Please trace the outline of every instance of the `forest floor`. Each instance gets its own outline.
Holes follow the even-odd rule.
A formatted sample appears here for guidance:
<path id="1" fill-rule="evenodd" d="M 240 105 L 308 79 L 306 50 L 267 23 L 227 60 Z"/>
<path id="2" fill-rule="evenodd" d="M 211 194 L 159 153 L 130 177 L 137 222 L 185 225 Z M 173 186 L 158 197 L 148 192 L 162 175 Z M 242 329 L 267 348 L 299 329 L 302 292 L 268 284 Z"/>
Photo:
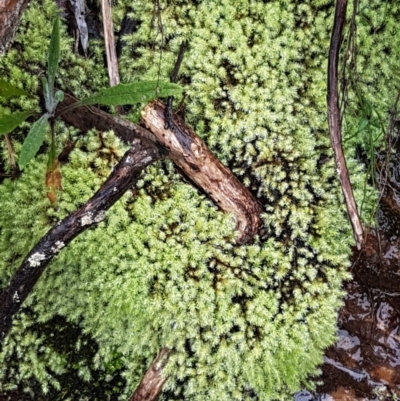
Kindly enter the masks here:
<path id="1" fill-rule="evenodd" d="M 366 236 L 366 244 L 361 252 L 353 250 L 351 271 L 354 278 L 345 284 L 346 297 L 344 305 L 338 317 L 338 338 L 337 343 L 326 350 L 317 395 L 312 395 L 306 392 L 298 393 L 295 397 L 295 401 L 393 401 L 400 400 L 400 158 L 398 149 L 395 157 L 391 160 L 385 182 L 378 182 L 381 192 L 376 229 L 370 229 Z"/>
<path id="2" fill-rule="evenodd" d="M 390 162 L 385 180 L 380 179 L 377 173 L 377 181 L 381 192 L 375 228 L 370 228 L 366 234 L 366 244 L 360 252 L 354 249 L 351 259 L 351 271 L 353 279 L 343 284 L 346 294 L 343 307 L 338 316 L 338 341 L 326 350 L 321 376 L 317 378 L 318 386 L 315 395 L 303 390 L 294 396 L 294 401 L 400 401 L 400 145 L 395 155 Z M 119 370 L 111 380 L 101 376 L 95 377 L 91 384 L 84 382 L 77 371 L 60 376 L 61 389 L 74 389 L 77 394 L 68 394 L 68 399 L 116 400 L 125 383 Z M 74 346 L 78 340 L 86 344 L 84 359 L 91 361 L 98 350 L 96 343 L 82 334 L 79 328 L 72 326 L 59 316 L 44 325 L 35 327 L 40 334 L 57 329 L 59 333 L 55 347 L 62 348 L 69 357 L 69 362 L 75 366 L 82 356 Z M 40 396 L 40 384 L 33 380 L 31 388 L 37 401 L 60 400 L 67 396 L 66 392 L 54 391 Z M 32 399 L 23 387 L 0 394 L 0 401 L 27 401 Z"/>

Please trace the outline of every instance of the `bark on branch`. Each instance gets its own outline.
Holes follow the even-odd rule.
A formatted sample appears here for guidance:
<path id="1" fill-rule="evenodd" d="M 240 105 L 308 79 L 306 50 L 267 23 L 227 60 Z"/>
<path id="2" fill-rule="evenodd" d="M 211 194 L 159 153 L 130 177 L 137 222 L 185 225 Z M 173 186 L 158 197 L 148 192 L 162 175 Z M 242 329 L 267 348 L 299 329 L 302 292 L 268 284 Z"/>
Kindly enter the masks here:
<path id="1" fill-rule="evenodd" d="M 106 181 L 93 197 L 80 208 L 55 225 L 36 245 L 28 254 L 17 271 L 12 278 L 10 284 L 0 295 L 0 341 L 2 341 L 11 328 L 13 317 L 31 291 L 47 265 L 58 253 L 61 249 L 69 244 L 75 237 L 88 228 L 95 225 L 106 217 L 106 212 L 136 181 L 141 171 L 147 166 L 160 158 L 160 154 L 154 146 L 146 146 L 147 140 L 134 139 L 129 149 L 114 169 Z"/>
<path id="2" fill-rule="evenodd" d="M 249 242 L 258 234 L 262 224 L 260 216 L 262 212 L 261 205 L 245 186 L 238 180 L 228 168 L 224 166 L 192 129 L 178 116 L 174 114 L 170 129 L 165 129 L 165 106 L 159 101 L 155 101 L 146 106 L 142 113 L 142 117 L 146 126 L 157 138 L 158 143 L 168 150 L 169 156 L 185 175 L 201 189 L 217 204 L 222 211 L 234 214 L 237 225 L 238 235 L 237 242 L 242 243 Z"/>
<path id="3" fill-rule="evenodd" d="M 8 46 L 11 42 L 13 38 L 19 23 L 20 18 L 25 8 L 28 3 L 28 0 L 0 0 L 0 53 L 5 52 Z"/>
<path id="4" fill-rule="evenodd" d="M 336 5 L 334 23 L 330 46 L 328 64 L 328 93 L 327 97 L 328 109 L 328 121 L 331 143 L 333 150 L 335 163 L 345 200 L 347 210 L 352 226 L 355 240 L 358 249 L 362 248 L 364 241 L 364 232 L 358 212 L 356 203 L 354 197 L 342 146 L 341 133 L 341 123 L 338 97 L 338 68 L 339 52 L 342 39 L 342 33 L 345 20 L 347 4 L 347 0 L 337 0 Z"/>
<path id="5" fill-rule="evenodd" d="M 232 172 L 217 159 L 193 130 L 177 115 L 173 116 L 171 129 L 165 129 L 165 105 L 159 101 L 148 104 L 142 113 L 143 120 L 149 130 L 119 117 L 113 116 L 94 107 L 83 107 L 65 111 L 60 114 L 61 118 L 68 123 L 84 131 L 94 128 L 101 130 L 108 130 L 113 129 L 117 136 L 128 142 L 134 138 L 145 138 L 162 148 L 169 157 L 179 168 L 186 178 L 207 194 L 218 206 L 222 211 L 233 214 L 236 221 L 238 233 L 237 242 L 242 243 L 250 242 L 259 233 L 262 223 L 260 216 L 262 212 L 262 206 L 246 187 L 234 176 Z M 59 110 L 74 103 L 75 99 L 67 94 L 64 101 L 60 106 Z"/>
<path id="6" fill-rule="evenodd" d="M 155 358 L 152 362 L 149 368 L 143 377 L 139 385 L 129 400 L 130 401 L 153 401 L 157 399 L 161 392 L 166 379 L 162 374 L 162 371 L 168 360 L 170 352 L 169 348 L 162 348 Z"/>
<path id="7" fill-rule="evenodd" d="M 147 138 L 146 146 L 157 148 L 155 136 L 151 132 L 140 126 L 122 118 L 110 114 L 92 106 L 86 106 L 75 108 L 70 107 L 77 102 L 77 99 L 70 95 L 65 93 L 63 102 L 58 105 L 57 110 L 56 117 L 75 127 L 84 132 L 86 132 L 94 128 L 100 131 L 106 131 L 113 130 L 116 135 L 125 142 L 129 143 L 134 139 Z"/>

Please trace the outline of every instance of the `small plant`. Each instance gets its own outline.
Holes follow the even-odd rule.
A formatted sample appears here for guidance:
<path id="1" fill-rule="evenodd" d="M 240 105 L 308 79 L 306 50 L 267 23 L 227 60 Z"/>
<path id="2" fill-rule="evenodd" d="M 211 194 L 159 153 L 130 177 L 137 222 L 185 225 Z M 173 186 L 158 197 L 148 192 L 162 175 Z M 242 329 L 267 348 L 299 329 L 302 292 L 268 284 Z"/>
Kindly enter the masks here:
<path id="1" fill-rule="evenodd" d="M 55 91 L 54 85 L 60 56 L 60 21 L 58 17 L 54 20 L 48 52 L 48 58 L 47 77 L 42 77 L 42 87 L 46 111 L 32 126 L 22 146 L 18 161 L 19 170 L 23 170 L 30 160 L 34 158 L 42 145 L 49 127 L 51 136 L 47 170 L 46 175 L 46 184 L 49 189 L 48 196 L 53 204 L 56 200 L 56 190 L 61 189 L 61 174 L 59 170 L 59 162 L 56 156 L 56 150 L 54 126 L 55 120 L 55 111 L 59 102 L 64 101 L 64 92 L 60 90 Z M 107 105 L 132 105 L 144 102 L 148 102 L 156 98 L 180 95 L 182 91 L 181 86 L 173 83 L 153 81 L 143 81 L 127 84 L 120 84 L 113 87 L 100 89 L 98 93 L 75 103 L 70 108 L 96 104 Z M 15 112 L 10 115 L 0 114 L 0 135 L 9 133 L 31 116 L 36 115 L 34 110 L 29 111 Z M 31 96 L 29 93 L 0 79 L 0 96 L 8 98 L 14 96 Z"/>

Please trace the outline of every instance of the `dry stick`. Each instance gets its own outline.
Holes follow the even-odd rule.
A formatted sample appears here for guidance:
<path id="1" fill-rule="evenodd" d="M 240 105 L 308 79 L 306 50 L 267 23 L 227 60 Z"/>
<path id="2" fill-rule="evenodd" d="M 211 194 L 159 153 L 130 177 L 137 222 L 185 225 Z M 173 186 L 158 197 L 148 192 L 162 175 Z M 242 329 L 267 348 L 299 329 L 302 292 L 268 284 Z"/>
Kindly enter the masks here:
<path id="1" fill-rule="evenodd" d="M 364 231 L 361 223 L 353 193 L 342 146 L 341 133 L 340 112 L 338 98 L 338 66 L 339 52 L 342 39 L 342 33 L 345 19 L 347 4 L 347 0 L 337 0 L 335 14 L 334 24 L 329 51 L 328 68 L 328 93 L 327 97 L 328 111 L 328 121 L 331 143 L 333 149 L 336 168 L 342 188 L 348 213 L 350 219 L 357 248 L 361 249 L 364 243 Z"/>
<path id="2" fill-rule="evenodd" d="M 118 64 L 115 47 L 113 28 L 112 14 L 110 0 L 101 0 L 102 14 L 103 19 L 104 35 L 106 52 L 108 73 L 109 77 L 109 82 L 111 87 L 119 84 L 120 80 L 118 68 Z"/>
<path id="3" fill-rule="evenodd" d="M 93 106 L 87 106 L 72 108 L 71 106 L 77 103 L 78 99 L 66 93 L 64 95 L 64 101 L 59 104 L 57 108 L 56 117 L 75 127 L 84 132 L 94 129 L 101 131 L 106 131 L 113 130 L 116 135 L 125 142 L 129 143 L 136 138 L 145 138 L 149 140 L 147 146 L 152 146 L 157 147 L 155 137 L 151 132 L 140 126 L 122 118 L 112 115 Z"/>
<path id="4" fill-rule="evenodd" d="M 153 361 L 143 377 L 139 385 L 129 400 L 130 401 L 152 401 L 157 399 L 161 392 L 164 384 L 165 384 L 166 378 L 162 375 L 162 371 L 166 364 L 167 363 L 170 352 L 169 348 L 162 348 Z"/>
<path id="5" fill-rule="evenodd" d="M 250 192 L 232 173 L 228 168 L 224 166 L 192 129 L 176 114 L 171 122 L 171 129 L 165 129 L 165 106 L 158 100 L 147 105 L 142 112 L 142 117 L 146 126 L 157 138 L 158 143 L 168 150 L 170 158 L 182 171 L 186 176 L 209 196 L 219 207 L 224 212 L 232 213 L 235 218 L 238 232 L 237 242 L 244 243 L 251 241 L 259 232 L 262 224 L 260 216 L 262 212 L 262 206 Z"/>
<path id="6" fill-rule="evenodd" d="M 135 184 L 140 173 L 146 166 L 153 163 L 161 157 L 157 149 L 146 140 L 134 139 L 131 147 L 125 154 L 100 189 L 82 207 L 59 222 L 39 241 L 26 257 L 19 268 L 13 276 L 9 285 L 0 295 L 0 341 L 2 341 L 12 326 L 12 318 L 18 311 L 46 267 L 52 259 L 80 233 L 103 220 L 106 216 L 106 211 L 131 187 Z"/>
<path id="7" fill-rule="evenodd" d="M 119 71 L 118 66 L 118 62 L 114 37 L 112 15 L 111 0 L 101 0 L 103 23 L 104 36 L 107 62 L 107 66 L 109 78 L 109 83 L 111 87 L 119 84 L 120 82 Z M 116 106 L 115 111 L 116 109 L 117 114 L 122 115 L 124 114 L 124 110 L 122 106 Z"/>
<path id="8" fill-rule="evenodd" d="M 261 225 L 262 206 L 249 191 L 212 153 L 205 144 L 197 135 L 181 118 L 174 114 L 173 125 L 173 130 L 165 130 L 165 107 L 160 101 L 149 104 L 142 113 L 145 122 L 149 130 L 121 118 L 109 114 L 91 106 L 70 109 L 58 115 L 65 121 L 83 131 L 87 131 L 93 128 L 103 131 L 112 129 L 118 137 L 128 142 L 134 137 L 144 137 L 154 142 L 154 146 L 160 145 L 172 161 L 179 167 L 185 178 L 194 183 L 216 203 L 222 211 L 233 214 L 237 224 L 238 236 L 238 242 L 243 243 L 251 241 L 259 232 Z M 65 99 L 61 106 L 63 108 L 74 103 L 74 98 L 66 94 Z"/>
<path id="9" fill-rule="evenodd" d="M 20 18 L 29 0 L 0 0 L 0 53 L 5 52 L 9 44 L 11 43 L 19 23 Z"/>

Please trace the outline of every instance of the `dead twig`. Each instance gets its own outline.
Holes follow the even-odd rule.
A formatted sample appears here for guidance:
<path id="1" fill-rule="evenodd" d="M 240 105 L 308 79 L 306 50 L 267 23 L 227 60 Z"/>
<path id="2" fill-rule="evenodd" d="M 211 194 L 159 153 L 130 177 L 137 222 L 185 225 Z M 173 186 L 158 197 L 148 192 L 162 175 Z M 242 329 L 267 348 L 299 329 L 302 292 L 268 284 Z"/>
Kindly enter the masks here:
<path id="1" fill-rule="evenodd" d="M 218 206 L 224 212 L 232 213 L 236 221 L 236 227 L 238 231 L 237 242 L 242 243 L 250 242 L 258 234 L 262 224 L 260 216 L 262 212 L 262 206 L 250 192 L 233 174 L 228 168 L 223 165 L 200 138 L 176 113 L 171 120 L 171 129 L 165 129 L 165 105 L 159 101 L 155 101 L 146 106 L 142 113 L 142 117 L 146 126 L 156 137 L 158 143 L 167 149 L 170 158 L 179 168 L 189 180 L 206 193 Z"/>
<path id="2" fill-rule="evenodd" d="M 342 37 L 343 28 L 345 20 L 347 4 L 347 0 L 337 0 L 336 4 L 334 24 L 329 51 L 328 68 L 328 94 L 327 98 L 328 110 L 328 121 L 331 144 L 333 149 L 336 168 L 342 188 L 348 214 L 350 219 L 357 248 L 361 249 L 364 243 L 364 230 L 359 215 L 354 197 L 342 146 L 341 131 L 341 122 L 338 95 L 338 65 L 339 53 Z"/>
<path id="3" fill-rule="evenodd" d="M 107 61 L 107 66 L 109 78 L 110 85 L 111 87 L 117 85 L 120 81 L 116 51 L 114 37 L 112 15 L 110 0 L 101 0 L 102 16 L 103 20 L 104 34 L 105 45 Z"/>

